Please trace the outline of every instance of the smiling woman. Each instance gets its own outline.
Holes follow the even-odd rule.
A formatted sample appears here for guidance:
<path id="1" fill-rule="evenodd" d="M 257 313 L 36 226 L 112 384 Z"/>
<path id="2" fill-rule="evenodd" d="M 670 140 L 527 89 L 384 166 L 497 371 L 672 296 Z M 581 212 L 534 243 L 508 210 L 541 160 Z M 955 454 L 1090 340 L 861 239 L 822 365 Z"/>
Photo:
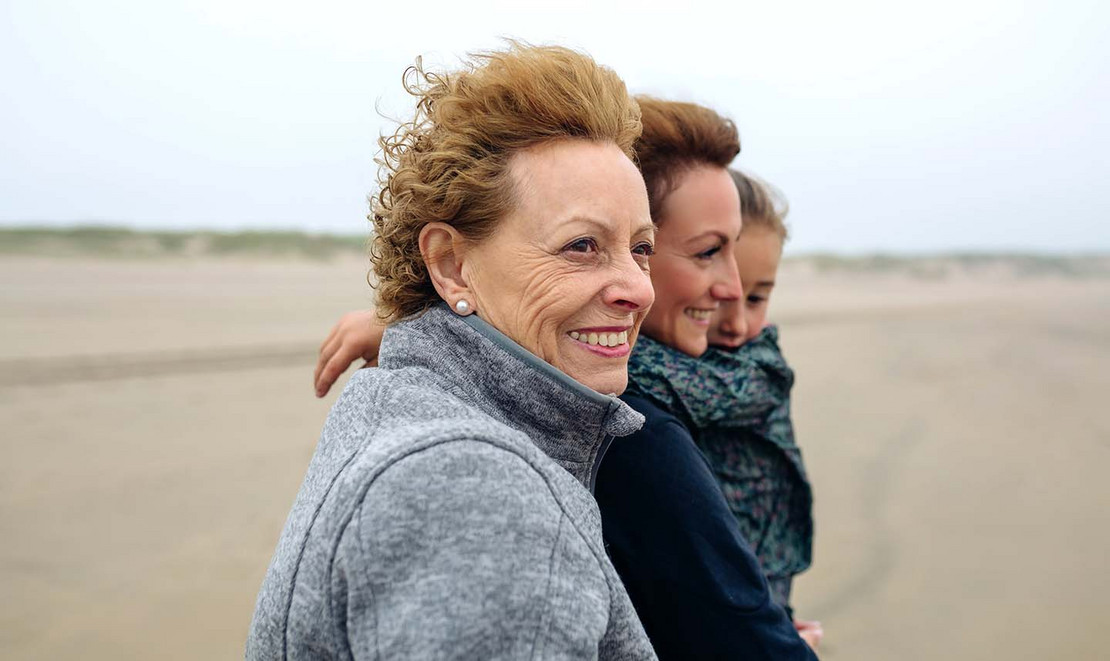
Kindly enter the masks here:
<path id="1" fill-rule="evenodd" d="M 658 249 L 652 265 L 657 301 L 645 324 L 645 335 L 695 357 L 706 351 L 709 320 L 722 301 L 738 300 L 742 292 L 731 250 L 742 228 L 738 193 L 726 169 L 741 149 L 735 124 L 710 109 L 694 104 L 639 97 L 645 130 L 636 145 L 637 155 L 649 192 L 652 215 L 658 225 Z"/>
<path id="2" fill-rule="evenodd" d="M 384 141 L 381 191 L 374 203 L 372 261 L 380 287 L 378 312 L 391 322 L 382 343 L 380 369 L 356 373 L 333 409 L 262 586 L 247 646 L 247 658 L 654 658 L 654 653 L 602 543 L 600 519 L 590 491 L 605 444 L 638 428 L 644 419 L 612 394 L 625 389 L 629 348 L 654 297 L 646 265 L 654 239 L 646 189 L 630 156 L 640 129 L 640 110 L 615 73 L 567 49 L 513 45 L 508 51 L 474 56 L 463 70 L 449 73 L 409 72 L 406 85 L 417 100 L 417 116 Z"/>
<path id="3" fill-rule="evenodd" d="M 626 388 L 629 348 L 654 297 L 647 268 L 654 238 L 643 181 L 631 160 L 615 144 L 578 140 L 559 140 L 520 152 L 510 162 L 510 178 L 517 193 L 514 207 L 499 224 L 497 232 L 483 241 L 467 242 L 447 223 L 426 226 L 423 236 L 433 283 L 446 301 L 467 300 L 468 308 L 535 355 L 595 391 L 618 394 Z"/>

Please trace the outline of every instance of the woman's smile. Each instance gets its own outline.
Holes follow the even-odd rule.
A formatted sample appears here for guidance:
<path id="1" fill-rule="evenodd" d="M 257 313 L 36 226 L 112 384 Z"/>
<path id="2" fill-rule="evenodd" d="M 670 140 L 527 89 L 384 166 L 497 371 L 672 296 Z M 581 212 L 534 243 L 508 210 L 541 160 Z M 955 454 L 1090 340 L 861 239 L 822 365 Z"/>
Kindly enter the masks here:
<path id="1" fill-rule="evenodd" d="M 719 306 L 714 306 L 709 308 L 691 307 L 685 308 L 684 313 L 694 324 L 703 327 L 708 327 L 714 314 Z"/>
<path id="2" fill-rule="evenodd" d="M 630 351 L 629 335 L 632 330 L 632 326 L 608 326 L 606 327 L 584 328 L 571 331 L 567 334 L 576 346 L 602 357 L 609 358 L 623 357 L 628 355 Z"/>

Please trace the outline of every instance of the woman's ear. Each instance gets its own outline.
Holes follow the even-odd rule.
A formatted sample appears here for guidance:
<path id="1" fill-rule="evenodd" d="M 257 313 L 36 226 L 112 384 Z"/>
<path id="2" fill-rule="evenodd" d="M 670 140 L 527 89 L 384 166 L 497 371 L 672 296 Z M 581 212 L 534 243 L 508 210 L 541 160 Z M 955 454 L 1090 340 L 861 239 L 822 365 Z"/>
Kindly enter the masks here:
<path id="1" fill-rule="evenodd" d="M 473 296 L 463 273 L 463 263 L 468 243 L 457 229 L 445 223 L 433 222 L 422 227 L 418 240 L 419 248 L 434 287 L 440 296 L 454 309 L 460 300 L 466 300 L 471 306 L 474 302 Z"/>

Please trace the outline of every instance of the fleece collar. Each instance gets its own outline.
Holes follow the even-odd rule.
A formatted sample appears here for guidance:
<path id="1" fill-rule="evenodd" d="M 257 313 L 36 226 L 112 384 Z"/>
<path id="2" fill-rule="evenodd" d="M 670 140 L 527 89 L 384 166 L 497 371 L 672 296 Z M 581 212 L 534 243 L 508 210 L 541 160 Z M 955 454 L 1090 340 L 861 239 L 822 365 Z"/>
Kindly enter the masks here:
<path id="1" fill-rule="evenodd" d="M 583 385 L 528 351 L 476 315 L 461 317 L 451 312 L 445 304 L 438 304 L 419 316 L 390 326 L 385 333 L 380 354 L 380 365 L 385 369 L 426 368 L 440 386 L 499 421 L 528 435 L 537 446 L 590 489 L 605 445 L 611 437 L 631 434 L 643 425 L 644 417 L 615 396 L 599 393 Z"/>

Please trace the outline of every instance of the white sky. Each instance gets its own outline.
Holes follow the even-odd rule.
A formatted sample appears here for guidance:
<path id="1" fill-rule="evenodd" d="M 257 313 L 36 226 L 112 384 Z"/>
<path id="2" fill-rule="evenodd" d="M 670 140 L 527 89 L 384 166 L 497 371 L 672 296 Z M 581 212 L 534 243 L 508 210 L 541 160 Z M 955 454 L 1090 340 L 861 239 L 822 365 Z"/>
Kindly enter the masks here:
<path id="1" fill-rule="evenodd" d="M 96 222 L 158 228 L 286 228 L 349 233 L 366 232 L 377 135 L 391 125 L 376 110 L 401 118 L 412 109 L 400 86 L 401 71 L 420 54 L 428 64 L 453 64 L 468 50 L 497 47 L 501 35 L 578 47 L 620 72 L 633 91 L 704 103 L 736 119 L 744 147 L 737 164 L 777 184 L 791 201 L 792 251 L 1110 250 L 1110 4 L 1091 1 L 774 2 L 653 3 L 391 2 L 208 0 L 0 0 L 0 225 Z"/>

